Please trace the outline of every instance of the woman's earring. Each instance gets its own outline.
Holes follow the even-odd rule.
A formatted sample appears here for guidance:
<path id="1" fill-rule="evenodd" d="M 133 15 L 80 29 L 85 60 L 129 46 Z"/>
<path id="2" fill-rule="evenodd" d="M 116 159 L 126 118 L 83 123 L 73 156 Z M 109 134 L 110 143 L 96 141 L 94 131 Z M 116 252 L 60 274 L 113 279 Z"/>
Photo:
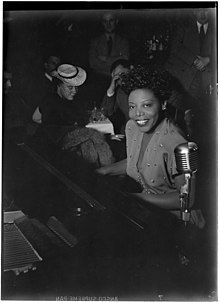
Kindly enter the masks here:
<path id="1" fill-rule="evenodd" d="M 163 105 L 162 103 L 162 109 L 163 111 L 167 109 L 167 104 L 166 101 Z"/>

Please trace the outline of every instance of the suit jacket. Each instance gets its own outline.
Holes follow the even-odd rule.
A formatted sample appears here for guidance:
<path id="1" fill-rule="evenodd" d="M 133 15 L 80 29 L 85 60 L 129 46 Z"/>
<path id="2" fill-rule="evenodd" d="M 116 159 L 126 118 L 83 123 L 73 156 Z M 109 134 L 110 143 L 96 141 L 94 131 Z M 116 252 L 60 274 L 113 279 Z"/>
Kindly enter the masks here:
<path id="1" fill-rule="evenodd" d="M 115 113 L 117 109 L 120 109 L 127 121 L 129 120 L 129 114 L 128 97 L 123 90 L 119 87 L 113 96 L 109 97 L 108 97 L 107 93 L 104 97 L 101 106 L 103 108 L 105 116 L 109 117 Z"/>
<path id="2" fill-rule="evenodd" d="M 115 35 L 113 41 L 111 54 L 109 56 L 107 55 L 108 51 L 108 47 L 106 35 L 104 34 L 100 36 L 91 41 L 90 45 L 89 54 L 89 59 L 90 67 L 95 71 L 99 73 L 104 74 L 109 76 L 110 74 L 110 68 L 113 62 L 119 59 L 128 59 L 129 57 L 129 48 L 128 41 L 124 38 L 116 34 Z M 102 61 L 99 57 L 100 56 L 106 56 L 106 61 Z"/>
<path id="3" fill-rule="evenodd" d="M 180 23 L 176 28 L 174 32 L 171 40 L 171 44 L 170 55 L 166 65 L 166 67 L 170 72 L 174 76 L 178 79 L 185 89 L 188 90 L 191 84 L 196 76 L 201 76 L 202 83 L 202 87 L 205 89 L 210 83 L 213 83 L 213 76 L 215 55 L 215 42 L 214 29 L 210 21 L 208 27 L 201 50 L 200 52 L 200 46 L 198 30 L 196 20 L 190 17 L 189 20 Z M 206 68 L 206 70 L 202 72 L 198 71 L 193 65 L 193 63 L 198 55 L 210 57 L 210 62 Z"/>
<path id="4" fill-rule="evenodd" d="M 113 124 L 115 134 L 120 134 L 118 133 L 124 134 L 126 124 L 129 119 L 128 95 L 119 87 L 116 91 L 114 95 L 110 97 L 109 98 L 107 94 L 106 93 L 101 104 L 101 108 L 103 108 L 104 115 L 110 119 L 110 120 Z"/>
<path id="5" fill-rule="evenodd" d="M 30 77 L 30 79 L 26 86 L 27 86 L 27 88 L 25 92 L 26 94 L 27 102 L 30 108 L 30 112 L 32 116 L 35 109 L 40 105 L 44 98 L 48 93 L 52 93 L 55 89 L 53 82 L 50 81 L 43 73 L 41 74 L 35 73 L 34 77 Z"/>

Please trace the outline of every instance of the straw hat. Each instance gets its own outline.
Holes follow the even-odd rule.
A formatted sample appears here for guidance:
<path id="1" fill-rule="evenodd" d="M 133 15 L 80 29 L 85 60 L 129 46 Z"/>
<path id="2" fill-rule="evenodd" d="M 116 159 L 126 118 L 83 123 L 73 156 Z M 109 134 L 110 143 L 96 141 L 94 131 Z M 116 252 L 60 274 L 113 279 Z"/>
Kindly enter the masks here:
<path id="1" fill-rule="evenodd" d="M 75 86 L 79 86 L 83 84 L 85 82 L 87 75 L 85 70 L 80 67 L 75 66 L 68 64 L 62 64 L 57 68 L 57 72 L 55 76 L 56 77 L 62 81 L 63 83 Z"/>

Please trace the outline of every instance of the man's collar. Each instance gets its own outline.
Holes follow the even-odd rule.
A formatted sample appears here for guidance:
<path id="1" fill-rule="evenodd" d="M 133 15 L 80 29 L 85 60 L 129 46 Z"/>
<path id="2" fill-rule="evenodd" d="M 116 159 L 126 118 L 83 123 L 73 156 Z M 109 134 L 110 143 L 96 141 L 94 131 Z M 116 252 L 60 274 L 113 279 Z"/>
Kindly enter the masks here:
<path id="1" fill-rule="evenodd" d="M 200 29 L 202 25 L 203 25 L 203 26 L 205 33 L 206 34 L 208 27 L 209 22 L 208 24 L 208 22 L 204 24 L 201 24 L 201 23 L 197 21 L 197 26 L 199 33 L 200 31 Z"/>
<path id="2" fill-rule="evenodd" d="M 111 35 L 111 37 L 113 40 L 115 36 L 115 33 L 111 33 L 109 34 L 107 33 L 105 34 L 107 39 L 108 40 Z"/>
<path id="3" fill-rule="evenodd" d="M 53 79 L 52 78 L 49 74 L 45 72 L 44 74 L 47 79 L 48 79 L 51 83 Z"/>

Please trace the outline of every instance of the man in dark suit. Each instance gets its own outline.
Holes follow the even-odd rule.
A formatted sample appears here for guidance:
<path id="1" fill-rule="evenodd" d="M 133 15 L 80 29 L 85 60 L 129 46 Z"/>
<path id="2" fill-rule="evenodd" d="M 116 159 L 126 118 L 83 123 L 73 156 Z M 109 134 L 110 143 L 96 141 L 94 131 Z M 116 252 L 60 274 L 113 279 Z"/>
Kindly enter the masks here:
<path id="1" fill-rule="evenodd" d="M 33 112 L 31 113 L 33 114 L 32 118 L 35 122 L 39 122 L 37 118 L 36 117 L 36 110 L 38 110 L 38 107 L 41 103 L 43 99 L 48 93 L 53 92 L 54 88 L 53 81 L 53 76 L 56 75 L 56 70 L 59 65 L 60 65 L 61 61 L 60 57 L 54 55 L 50 55 L 44 59 L 44 72 L 39 74 L 36 74 L 34 81 L 34 85 L 33 92 L 34 90 L 33 96 L 34 100 L 33 105 L 36 108 L 32 108 Z"/>
<path id="2" fill-rule="evenodd" d="M 105 116 L 109 118 L 113 125 L 115 134 L 124 134 L 126 122 L 129 120 L 129 114 L 128 97 L 126 93 L 121 89 L 121 76 L 129 72 L 132 67 L 131 63 L 127 60 L 121 59 L 114 62 L 111 67 L 111 80 L 109 86 L 101 103 L 101 107 Z"/>
<path id="3" fill-rule="evenodd" d="M 36 86 L 40 89 L 43 96 L 44 97 L 47 93 L 52 91 L 54 87 L 53 86 L 53 76 L 56 75 L 56 71 L 57 67 L 61 64 L 61 60 L 59 56 L 55 55 L 49 55 L 46 59 L 45 57 L 44 66 L 44 72 L 39 75 L 38 74 Z M 41 101 L 41 99 L 38 100 Z"/>
<path id="4" fill-rule="evenodd" d="M 110 71 L 111 66 L 114 61 L 121 59 L 129 59 L 129 48 L 128 41 L 123 37 L 116 33 L 116 29 L 118 24 L 118 19 L 114 12 L 108 12 L 103 15 L 102 20 L 102 24 L 104 29 L 104 33 L 91 41 L 89 53 L 89 57 L 90 67 L 96 72 L 105 76 L 109 77 Z"/>
<path id="5" fill-rule="evenodd" d="M 173 37 L 171 41 L 171 45 L 170 56 L 166 65 L 166 67 L 170 72 L 174 76 L 178 79 L 187 92 L 197 101 L 191 106 L 199 106 L 198 102 L 201 98 L 201 94 L 207 93 L 210 85 L 214 86 L 215 82 L 213 66 L 214 64 L 215 47 L 214 34 L 214 29 L 211 18 L 211 11 L 205 7 L 200 9 L 194 9 L 192 15 L 188 16 L 187 20 L 180 22 L 173 33 Z"/>
<path id="6" fill-rule="evenodd" d="M 115 12 L 108 11 L 102 15 L 102 24 L 104 32 L 100 35 L 91 40 L 89 50 L 89 61 L 90 67 L 93 71 L 95 80 L 93 85 L 95 92 L 94 98 L 98 106 L 99 106 L 106 91 L 111 77 L 110 69 L 112 64 L 116 61 L 120 59 L 129 59 L 129 45 L 127 39 L 117 33 L 118 23 L 119 22 Z"/>

